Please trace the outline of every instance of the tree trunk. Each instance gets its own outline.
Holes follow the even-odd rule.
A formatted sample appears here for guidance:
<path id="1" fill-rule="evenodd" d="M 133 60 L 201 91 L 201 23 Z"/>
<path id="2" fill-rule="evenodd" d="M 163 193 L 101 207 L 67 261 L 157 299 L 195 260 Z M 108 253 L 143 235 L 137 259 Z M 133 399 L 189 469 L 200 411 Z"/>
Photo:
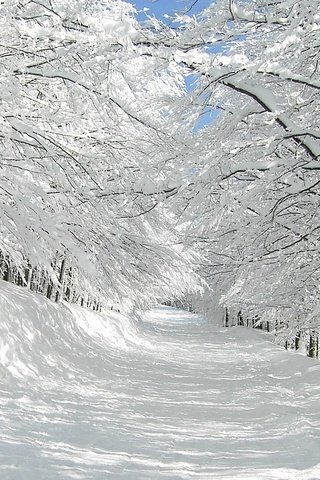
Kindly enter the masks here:
<path id="1" fill-rule="evenodd" d="M 3 279 L 5 281 L 10 281 L 10 267 L 7 262 L 5 262 L 5 266 L 4 270 Z"/>
<path id="2" fill-rule="evenodd" d="M 244 322 L 243 317 L 241 311 L 239 311 L 237 315 L 237 325 L 240 326 L 244 326 Z"/>
<path id="3" fill-rule="evenodd" d="M 308 356 L 311 358 L 317 358 L 318 353 L 317 350 L 317 339 L 314 332 L 313 332 L 310 334 L 309 341 Z"/>
<path id="4" fill-rule="evenodd" d="M 64 299 L 69 303 L 70 303 L 71 293 L 70 287 L 68 286 L 67 285 L 65 292 Z"/>
<path id="5" fill-rule="evenodd" d="M 47 297 L 50 301 L 52 296 L 53 290 L 53 286 L 52 281 L 49 281 L 47 289 L 46 297 Z"/>
<path id="6" fill-rule="evenodd" d="M 30 288 L 31 284 L 31 280 L 32 272 L 31 266 L 27 266 L 29 267 L 25 268 L 24 279 L 25 284 L 27 288 Z"/>
<path id="7" fill-rule="evenodd" d="M 19 286 L 23 286 L 24 284 L 22 275 L 21 274 L 19 270 L 17 273 L 17 285 Z"/>
<path id="8" fill-rule="evenodd" d="M 229 327 L 229 314 L 227 306 L 225 309 L 225 327 Z"/>
<path id="9" fill-rule="evenodd" d="M 61 293 L 63 286 L 64 274 L 66 266 L 66 261 L 64 258 L 61 263 L 59 278 L 59 286 L 57 290 L 56 295 L 55 301 L 57 302 L 59 301 L 61 297 Z"/>

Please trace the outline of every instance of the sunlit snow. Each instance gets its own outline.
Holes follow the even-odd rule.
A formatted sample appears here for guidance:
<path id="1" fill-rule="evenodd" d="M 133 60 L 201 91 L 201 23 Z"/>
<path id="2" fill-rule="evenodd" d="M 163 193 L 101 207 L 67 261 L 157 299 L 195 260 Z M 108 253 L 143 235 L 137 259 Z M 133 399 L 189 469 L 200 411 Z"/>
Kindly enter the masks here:
<path id="1" fill-rule="evenodd" d="M 201 317 L 167 307 L 157 307 L 139 322 L 112 312 L 107 317 L 69 305 L 57 305 L 24 289 L 0 282 L 0 337 L 1 387 L 0 480 L 113 479 L 117 480 L 184 479 L 254 479 L 315 480 L 320 478 L 320 364 L 314 360 L 285 351 L 274 345 L 267 334 L 243 328 L 219 329 Z"/>

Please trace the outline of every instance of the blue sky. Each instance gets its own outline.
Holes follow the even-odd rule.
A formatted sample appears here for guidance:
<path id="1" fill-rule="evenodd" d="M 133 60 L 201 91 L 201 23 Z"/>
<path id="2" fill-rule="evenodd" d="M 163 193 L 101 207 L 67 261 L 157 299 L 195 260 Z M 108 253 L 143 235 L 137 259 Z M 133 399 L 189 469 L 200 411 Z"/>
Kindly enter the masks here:
<path id="1" fill-rule="evenodd" d="M 145 8 L 149 8 L 149 14 L 153 14 L 157 17 L 162 18 L 164 14 L 171 14 L 177 11 L 186 11 L 191 8 L 189 14 L 196 14 L 212 2 L 209 0 L 126 0 L 135 5 L 136 9 L 141 11 Z M 143 20 L 144 15 L 140 13 L 139 18 Z"/>
<path id="2" fill-rule="evenodd" d="M 139 12 L 138 17 L 139 21 L 142 21 L 146 19 L 146 14 L 142 11 L 148 8 L 147 15 L 155 15 L 156 17 L 168 22 L 168 19 L 164 18 L 164 14 L 172 15 L 175 12 L 188 12 L 189 16 L 198 13 L 212 3 L 212 0 L 127 0 L 128 2 L 133 4 Z M 201 129 L 212 122 L 218 113 L 207 108 L 203 112 L 201 116 L 194 126 L 194 131 L 197 131 Z M 191 92 L 195 79 L 193 74 L 190 78 L 186 77 L 186 87 Z"/>

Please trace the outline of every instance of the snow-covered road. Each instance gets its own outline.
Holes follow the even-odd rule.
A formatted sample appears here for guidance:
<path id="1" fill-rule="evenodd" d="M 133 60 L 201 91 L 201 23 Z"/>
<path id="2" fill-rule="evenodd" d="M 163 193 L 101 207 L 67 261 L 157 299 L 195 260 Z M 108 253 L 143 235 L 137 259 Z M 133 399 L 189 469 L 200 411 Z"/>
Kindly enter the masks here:
<path id="1" fill-rule="evenodd" d="M 2 283 L 0 293 L 1 339 L 0 343 L 1 377 L 0 409 L 1 419 L 0 444 L 0 480 L 122 480 L 191 479 L 320 480 L 320 366 L 317 362 L 293 353 L 288 353 L 273 345 L 266 334 L 243 328 L 219 329 L 200 317 L 166 307 L 154 309 L 139 326 L 122 320 L 120 315 L 105 323 L 100 316 L 91 313 L 88 317 L 78 309 L 56 306 L 36 295 L 29 297 L 25 291 Z"/>

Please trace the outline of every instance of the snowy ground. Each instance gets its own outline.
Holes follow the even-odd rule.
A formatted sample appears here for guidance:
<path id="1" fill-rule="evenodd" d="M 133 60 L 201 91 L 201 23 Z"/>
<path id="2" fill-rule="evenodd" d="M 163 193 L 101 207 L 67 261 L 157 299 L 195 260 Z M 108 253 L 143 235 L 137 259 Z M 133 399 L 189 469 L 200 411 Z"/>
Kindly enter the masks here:
<path id="1" fill-rule="evenodd" d="M 91 480 L 221 479 L 320 480 L 320 364 L 310 359 L 284 351 L 270 342 L 267 334 L 243 328 L 218 329 L 200 317 L 165 307 L 154 309 L 140 325 L 116 313 L 106 319 L 81 309 L 55 305 L 23 289 L 0 282 L 0 416 L 0 480 L 62 480 L 66 479 Z"/>

